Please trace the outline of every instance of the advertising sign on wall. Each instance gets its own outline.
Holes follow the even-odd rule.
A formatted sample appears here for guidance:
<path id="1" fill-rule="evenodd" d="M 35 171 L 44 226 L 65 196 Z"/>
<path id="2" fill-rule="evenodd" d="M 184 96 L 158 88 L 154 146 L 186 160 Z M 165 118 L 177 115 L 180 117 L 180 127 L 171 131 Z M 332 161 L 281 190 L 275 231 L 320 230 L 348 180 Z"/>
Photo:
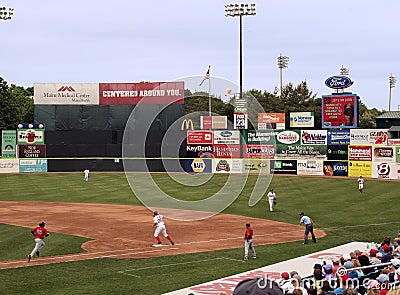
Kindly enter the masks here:
<path id="1" fill-rule="evenodd" d="M 285 128 L 285 113 L 259 113 L 258 116 L 258 129 L 261 130 L 271 129 L 280 130 L 284 130 Z"/>
<path id="2" fill-rule="evenodd" d="M 391 138 L 393 139 L 388 138 L 387 140 L 387 144 L 390 145 L 400 145 L 400 139 L 395 139 Z"/>
<path id="3" fill-rule="evenodd" d="M 395 151 L 394 147 L 385 146 L 387 147 L 381 146 L 374 146 L 373 149 L 373 154 L 372 161 L 375 162 L 395 162 L 396 160 L 395 155 Z"/>
<path id="4" fill-rule="evenodd" d="M 211 173 L 212 169 L 212 161 L 211 159 L 207 159 L 195 158 L 196 159 L 186 160 L 185 165 L 185 171 L 191 173 Z"/>
<path id="5" fill-rule="evenodd" d="M 46 156 L 46 145 L 18 145 L 18 152 L 19 158 L 45 158 Z"/>
<path id="6" fill-rule="evenodd" d="M 240 144 L 240 140 L 241 134 L 240 136 L 240 131 L 236 130 L 226 130 L 222 131 L 214 131 L 213 134 L 213 144 Z"/>
<path id="7" fill-rule="evenodd" d="M 388 133 L 387 129 L 353 129 L 351 130 L 350 131 L 350 144 L 355 145 L 355 144 L 360 145 L 364 144 L 368 145 L 377 144 L 386 145 L 387 143 Z"/>
<path id="8" fill-rule="evenodd" d="M 266 174 L 270 174 L 270 162 L 269 160 L 257 159 L 243 159 L 243 172 L 246 173 L 253 173 Z"/>
<path id="9" fill-rule="evenodd" d="M 45 159 L 37 159 L 29 160 L 23 159 L 25 160 L 19 160 L 19 172 L 23 173 L 28 172 L 47 172 L 47 160 Z"/>
<path id="10" fill-rule="evenodd" d="M 227 116 L 200 116 L 200 123 L 201 129 L 227 129 Z"/>
<path id="11" fill-rule="evenodd" d="M 276 149 L 275 158 L 281 158 L 314 159 L 318 159 L 322 160 L 327 159 L 327 145 L 299 145 L 301 144 L 286 145 L 278 143 L 276 145 Z"/>
<path id="12" fill-rule="evenodd" d="M 0 159 L 0 173 L 18 173 L 19 171 L 19 160 L 17 159 Z"/>
<path id="13" fill-rule="evenodd" d="M 290 115 L 290 127 L 301 127 L 299 128 L 306 127 L 314 127 L 314 112 L 291 112 Z"/>
<path id="14" fill-rule="evenodd" d="M 212 151 L 213 151 L 212 146 L 213 145 L 188 145 L 190 144 L 186 145 L 186 157 L 189 158 L 212 158 L 214 157 Z"/>
<path id="15" fill-rule="evenodd" d="M 325 130 L 301 130 L 301 144 L 308 145 L 326 145 L 327 143 L 327 131 Z"/>
<path id="16" fill-rule="evenodd" d="M 348 145 L 328 145 L 327 148 L 327 159 L 330 160 L 348 160 Z"/>
<path id="17" fill-rule="evenodd" d="M 214 159 L 213 162 L 213 173 L 242 173 L 242 159 Z"/>
<path id="18" fill-rule="evenodd" d="M 384 179 L 398 179 L 397 164 L 392 162 L 372 162 L 372 176 L 373 178 Z"/>
<path id="19" fill-rule="evenodd" d="M 349 161 L 372 161 L 372 146 L 361 146 L 349 145 L 348 147 L 348 151 Z"/>
<path id="20" fill-rule="evenodd" d="M 328 130 L 327 135 L 327 144 L 330 145 L 349 145 L 350 143 L 350 130 Z"/>
<path id="21" fill-rule="evenodd" d="M 395 147 L 396 158 L 396 162 L 399 163 L 400 163 L 400 147 L 398 146 Z"/>
<path id="22" fill-rule="evenodd" d="M 270 164 L 271 174 L 297 174 L 297 161 L 295 160 L 271 160 Z"/>
<path id="23" fill-rule="evenodd" d="M 213 142 L 213 133 L 212 131 L 198 130 L 195 131 L 189 130 L 187 132 L 187 144 L 212 144 Z"/>
<path id="24" fill-rule="evenodd" d="M 349 161 L 349 167 L 348 176 L 353 177 L 357 177 L 361 176 L 366 177 L 372 177 L 372 162 L 368 161 Z"/>
<path id="25" fill-rule="evenodd" d="M 34 129 L 33 127 L 28 129 L 22 128 L 17 129 L 17 143 L 20 144 L 44 144 L 44 136 L 45 132 L 44 129 Z M 19 126 L 21 125 L 20 123 Z"/>
<path id="26" fill-rule="evenodd" d="M 51 83 L 35 83 L 34 86 L 34 104 L 66 105 L 99 105 L 99 83 L 69 83 L 63 84 Z"/>
<path id="27" fill-rule="evenodd" d="M 244 133 L 244 139 L 245 143 L 250 144 L 275 144 L 275 140 L 276 134 L 280 133 L 278 131 L 268 130 L 246 130 Z"/>
<path id="28" fill-rule="evenodd" d="M 348 162 L 327 161 L 324 161 L 323 164 L 323 172 L 325 176 L 348 176 Z"/>
<path id="29" fill-rule="evenodd" d="M 234 129 L 247 129 L 248 127 L 248 114 L 246 113 L 234 113 Z"/>
<path id="30" fill-rule="evenodd" d="M 232 145 L 220 144 L 217 144 L 213 145 L 213 154 L 215 158 L 240 158 L 240 145 Z"/>
<path id="31" fill-rule="evenodd" d="M 2 152 L 1 154 L 2 158 L 16 158 L 16 149 L 17 135 L 15 130 L 2 130 Z"/>
<path id="32" fill-rule="evenodd" d="M 140 83 L 99 83 L 99 102 L 101 105 L 134 104 L 184 104 L 184 82 L 142 82 Z"/>
<path id="33" fill-rule="evenodd" d="M 297 174 L 300 175 L 324 175 L 323 170 L 323 161 L 311 160 L 297 160 Z"/>
<path id="34" fill-rule="evenodd" d="M 351 94 L 342 94 L 338 95 L 328 95 L 322 96 L 322 128 L 357 128 L 358 120 L 358 104 L 357 95 Z"/>
<path id="35" fill-rule="evenodd" d="M 249 158 L 268 159 L 273 159 L 275 155 L 275 145 L 271 144 L 246 144 L 248 145 L 243 145 L 243 158 Z"/>

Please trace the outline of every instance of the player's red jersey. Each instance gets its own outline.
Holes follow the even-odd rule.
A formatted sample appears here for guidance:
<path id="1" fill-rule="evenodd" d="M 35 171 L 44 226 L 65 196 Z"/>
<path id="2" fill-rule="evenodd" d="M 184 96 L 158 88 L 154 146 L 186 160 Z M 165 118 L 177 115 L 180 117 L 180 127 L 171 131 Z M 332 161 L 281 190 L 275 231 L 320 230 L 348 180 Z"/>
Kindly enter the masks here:
<path id="1" fill-rule="evenodd" d="M 47 230 L 43 227 L 39 227 L 41 226 L 37 227 L 33 229 L 32 229 L 31 233 L 33 234 L 35 238 L 38 238 L 43 239 L 43 238 L 48 236 Z"/>
<path id="2" fill-rule="evenodd" d="M 251 227 L 248 227 L 246 230 L 244 238 L 245 240 L 250 239 L 252 239 L 253 235 L 253 231 Z"/>

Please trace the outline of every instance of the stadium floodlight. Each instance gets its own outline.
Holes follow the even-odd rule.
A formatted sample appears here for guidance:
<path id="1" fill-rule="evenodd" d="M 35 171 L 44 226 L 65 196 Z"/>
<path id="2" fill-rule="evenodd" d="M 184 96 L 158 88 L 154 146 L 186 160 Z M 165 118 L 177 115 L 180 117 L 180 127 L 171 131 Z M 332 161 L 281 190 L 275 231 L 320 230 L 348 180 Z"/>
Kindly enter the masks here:
<path id="1" fill-rule="evenodd" d="M 14 9 L 12 8 L 0 7 L 0 19 L 3 20 L 10 20 L 12 17 L 14 13 Z"/>
<path id="2" fill-rule="evenodd" d="M 340 68 L 340 75 L 345 76 L 349 76 L 349 69 L 343 66 Z"/>
<path id="3" fill-rule="evenodd" d="M 391 100 L 392 92 L 392 88 L 394 88 L 396 83 L 396 77 L 392 76 L 392 73 L 389 77 L 389 112 L 391 109 Z"/>
<path id="4" fill-rule="evenodd" d="M 288 67 L 289 57 L 285 56 L 284 57 L 281 53 L 280 56 L 277 57 L 278 62 L 278 67 L 280 70 L 280 95 L 282 95 L 282 75 L 283 69 L 287 68 Z"/>
<path id="5" fill-rule="evenodd" d="M 245 16 L 252 16 L 256 15 L 256 4 L 229 4 L 225 5 L 225 16 L 228 17 L 239 17 L 239 94 L 241 99 L 243 96 L 243 81 L 242 66 L 243 60 L 242 55 L 243 57 L 242 48 L 242 17 Z"/>

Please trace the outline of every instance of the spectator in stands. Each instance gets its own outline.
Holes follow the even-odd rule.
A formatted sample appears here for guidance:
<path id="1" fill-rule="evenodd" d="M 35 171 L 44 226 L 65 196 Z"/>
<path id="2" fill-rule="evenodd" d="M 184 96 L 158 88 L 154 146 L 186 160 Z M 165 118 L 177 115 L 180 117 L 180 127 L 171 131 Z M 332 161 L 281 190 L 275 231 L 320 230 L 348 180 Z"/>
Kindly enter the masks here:
<path id="1" fill-rule="evenodd" d="M 313 275 L 313 277 L 314 285 L 317 291 L 317 293 L 319 292 L 322 286 L 323 277 L 322 268 L 321 270 L 317 264 L 317 268 L 314 268 Z"/>
<path id="2" fill-rule="evenodd" d="M 382 263 L 386 263 L 393 259 L 393 256 L 391 252 L 391 247 L 389 245 L 385 244 L 381 247 L 383 251 L 383 256 L 381 260 Z"/>
<path id="3" fill-rule="evenodd" d="M 397 274 L 397 270 L 400 269 L 400 260 L 396 258 L 390 261 L 391 264 L 388 267 L 388 268 L 390 271 L 389 275 L 388 273 L 390 283 L 397 282 L 399 281 L 399 278 Z"/>
<path id="4" fill-rule="evenodd" d="M 357 268 L 355 270 L 356 274 L 357 272 L 358 278 L 361 278 L 364 274 L 362 269 L 358 269 L 362 266 L 361 265 L 358 259 L 354 259 L 356 260 L 352 260 L 353 268 Z"/>
<path id="5" fill-rule="evenodd" d="M 292 285 L 290 279 L 289 273 L 285 272 L 281 273 L 281 280 L 279 281 L 279 285 L 283 291 L 284 293 L 288 293 L 288 291 L 292 289 Z"/>
<path id="6" fill-rule="evenodd" d="M 348 287 L 343 291 L 343 295 L 358 295 L 358 291 L 352 287 Z"/>
<path id="7" fill-rule="evenodd" d="M 381 263 L 380 259 L 376 256 L 378 252 L 378 250 L 376 249 L 371 249 L 370 252 L 370 263 L 373 264 L 377 264 Z"/>
<path id="8" fill-rule="evenodd" d="M 317 288 L 316 290 L 315 286 L 310 286 L 306 288 L 307 290 L 308 295 L 317 295 Z"/>
<path id="9" fill-rule="evenodd" d="M 393 244 L 391 242 L 391 237 L 389 236 L 385 236 L 378 250 L 381 250 L 379 251 L 383 252 L 383 246 L 386 245 L 392 248 L 392 249 L 389 250 L 393 250 Z"/>
<path id="10" fill-rule="evenodd" d="M 325 280 L 329 282 L 332 282 L 330 281 L 335 280 L 335 275 L 333 273 L 333 265 L 329 263 L 328 263 L 323 266 L 323 275 Z"/>
<path id="11" fill-rule="evenodd" d="M 340 286 L 339 286 L 333 291 L 335 295 L 339 295 L 343 294 L 343 292 L 347 286 L 348 285 L 347 283 L 349 279 L 349 276 L 347 275 L 345 275 L 339 278 L 340 282 Z"/>
<path id="12" fill-rule="evenodd" d="M 376 280 L 370 280 L 368 283 L 367 291 L 367 295 L 379 295 L 380 291 L 380 286 L 378 281 Z"/>
<path id="13" fill-rule="evenodd" d="M 353 266 L 353 263 L 350 261 L 346 261 L 344 264 L 344 266 L 347 270 L 348 268 L 347 275 L 348 275 L 350 279 L 354 279 L 358 278 L 358 273 L 354 270 L 352 270 Z"/>
<path id="14" fill-rule="evenodd" d="M 370 260 L 368 253 L 364 252 L 360 255 L 358 256 L 358 260 L 360 264 L 361 268 L 362 267 L 370 266 L 371 265 Z M 374 268 L 372 267 L 370 268 L 363 268 L 363 270 L 362 270 L 365 275 L 368 274 L 374 270 Z"/>
<path id="15" fill-rule="evenodd" d="M 320 295 L 334 295 L 333 290 L 331 287 L 329 282 L 325 280 L 324 281 L 323 279 L 321 288 L 317 294 Z"/>
<path id="16" fill-rule="evenodd" d="M 396 257 L 400 257 L 400 237 L 396 237 L 398 238 L 394 239 L 394 245 L 393 256 Z"/>
<path id="17" fill-rule="evenodd" d="M 336 274 L 337 270 L 341 267 L 340 260 L 339 258 L 335 257 L 333 257 L 332 260 L 333 266 L 332 273 L 335 274 Z"/>
<path id="18" fill-rule="evenodd" d="M 388 291 L 387 295 L 400 295 L 400 288 L 398 285 L 396 288 L 392 288 Z"/>
<path id="19" fill-rule="evenodd" d="M 389 289 L 389 278 L 387 274 L 385 274 L 381 273 L 377 278 L 378 283 L 379 281 L 380 289 L 380 295 L 386 295 Z"/>
<path id="20" fill-rule="evenodd" d="M 299 293 L 299 295 L 307 295 L 307 290 L 303 287 L 302 286 L 302 280 L 301 276 L 297 274 L 298 275 L 294 275 L 290 280 L 292 285 L 292 292 L 289 291 L 289 293 L 293 293 L 295 295 L 295 293 L 294 291 L 296 291 L 296 293 Z"/>

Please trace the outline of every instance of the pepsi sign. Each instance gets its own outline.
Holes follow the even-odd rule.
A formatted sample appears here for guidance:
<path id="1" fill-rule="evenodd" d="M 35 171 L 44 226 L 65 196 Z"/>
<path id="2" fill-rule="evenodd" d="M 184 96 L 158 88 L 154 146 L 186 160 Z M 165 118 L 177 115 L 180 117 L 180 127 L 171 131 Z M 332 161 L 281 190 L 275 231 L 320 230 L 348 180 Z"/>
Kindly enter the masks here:
<path id="1" fill-rule="evenodd" d="M 345 76 L 331 76 L 325 80 L 325 85 L 330 88 L 335 89 L 342 89 L 350 87 L 353 83 L 353 82 L 349 77 Z"/>

